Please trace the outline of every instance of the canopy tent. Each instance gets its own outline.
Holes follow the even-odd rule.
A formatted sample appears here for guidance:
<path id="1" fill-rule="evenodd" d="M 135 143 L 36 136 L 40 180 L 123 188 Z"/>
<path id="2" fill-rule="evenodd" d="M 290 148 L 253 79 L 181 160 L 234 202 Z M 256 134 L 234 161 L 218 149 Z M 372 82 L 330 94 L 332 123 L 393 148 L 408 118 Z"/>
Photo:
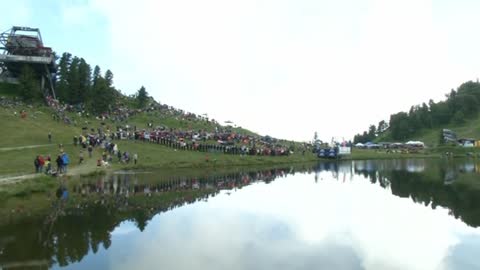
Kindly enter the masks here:
<path id="1" fill-rule="evenodd" d="M 409 141 L 405 143 L 405 145 L 410 146 L 424 147 L 424 143 L 420 141 Z"/>

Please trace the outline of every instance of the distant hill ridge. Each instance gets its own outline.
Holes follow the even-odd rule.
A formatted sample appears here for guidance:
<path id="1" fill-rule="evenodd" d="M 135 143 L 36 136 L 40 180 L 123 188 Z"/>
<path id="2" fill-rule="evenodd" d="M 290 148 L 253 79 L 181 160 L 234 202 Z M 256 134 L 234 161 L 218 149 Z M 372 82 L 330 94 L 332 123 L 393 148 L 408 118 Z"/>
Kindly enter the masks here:
<path id="1" fill-rule="evenodd" d="M 113 71 L 107 70 L 103 75 L 101 69 L 97 64 L 94 68 L 82 58 L 65 52 L 57 60 L 58 71 L 54 79 L 55 95 L 60 104 L 68 104 L 74 106 L 75 110 L 80 110 L 95 116 L 114 114 L 119 108 L 131 110 L 147 110 L 152 107 L 169 115 L 161 114 L 162 122 L 173 128 L 192 128 L 215 129 L 215 127 L 228 127 L 230 123 L 221 124 L 206 115 L 192 113 L 157 102 L 148 93 L 146 88 L 141 85 L 135 94 L 127 95 L 123 94 L 121 90 L 113 87 Z M 40 88 L 40 83 L 36 72 L 26 64 L 22 68 L 18 84 L 0 83 L 0 96 L 19 99 L 29 104 L 39 104 L 44 102 L 46 98 Z M 233 125 L 232 130 L 251 135 L 258 135 L 250 131 Z M 189 125 L 176 120 L 187 120 L 191 122 Z"/>
<path id="2" fill-rule="evenodd" d="M 440 135 L 443 128 L 447 128 L 457 133 L 459 138 L 480 138 L 480 82 L 469 81 L 460 85 L 456 90 L 452 89 L 446 96 L 446 100 L 435 103 L 431 99 L 426 103 L 412 106 L 408 112 L 400 112 L 390 115 L 388 122 L 384 120 L 379 122 L 377 126 L 371 125 L 368 130 L 354 136 L 354 143 L 371 141 L 380 142 L 394 142 L 398 141 L 403 142 L 409 140 L 417 140 L 425 142 L 428 146 L 436 146 L 440 144 Z"/>

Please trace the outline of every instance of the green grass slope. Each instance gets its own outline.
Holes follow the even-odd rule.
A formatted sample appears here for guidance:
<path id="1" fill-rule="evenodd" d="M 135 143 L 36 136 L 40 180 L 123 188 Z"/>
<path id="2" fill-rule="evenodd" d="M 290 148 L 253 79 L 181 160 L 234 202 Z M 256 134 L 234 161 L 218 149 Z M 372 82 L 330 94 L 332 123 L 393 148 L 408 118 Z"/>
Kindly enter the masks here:
<path id="1" fill-rule="evenodd" d="M 441 130 L 445 128 L 453 131 L 456 133 L 458 138 L 472 138 L 480 140 L 480 114 L 476 117 L 468 119 L 465 119 L 465 123 L 459 124 L 455 124 L 451 123 L 440 128 L 423 129 L 414 136 L 406 139 L 409 140 L 416 140 L 424 142 L 427 146 L 431 147 L 435 147 L 439 146 L 439 141 Z M 376 138 L 375 142 L 396 142 L 391 137 L 390 133 L 388 131 Z"/>
<path id="2" fill-rule="evenodd" d="M 53 111 L 47 107 L 38 105 L 32 106 L 21 106 L 9 105 L 0 107 L 1 130 L 0 135 L 0 177 L 30 174 L 34 173 L 33 160 L 38 155 L 50 155 L 54 161 L 60 150 L 58 144 L 63 144 L 64 150 L 69 154 L 71 161 L 70 170 L 78 174 L 87 173 L 96 169 L 96 161 L 101 155 L 101 149 L 96 149 L 93 158 L 89 159 L 85 151 L 87 162 L 81 165 L 77 164 L 81 147 L 73 147 L 73 137 L 82 133 L 82 127 L 95 128 L 102 126 L 100 121 L 92 117 L 84 118 L 70 112 L 69 116 L 77 125 L 68 125 L 54 120 L 52 116 Z M 316 159 L 313 154 L 303 155 L 297 153 L 288 157 L 238 156 L 228 155 L 221 153 L 208 153 L 208 161 L 206 161 L 206 153 L 177 150 L 156 144 L 119 140 L 119 150 L 139 154 L 139 167 L 177 168 L 184 167 L 215 167 L 243 165 L 268 165 L 304 161 L 312 161 Z M 188 129 L 206 129 L 210 131 L 214 129 L 214 125 L 205 121 L 182 120 L 177 117 L 161 115 L 156 112 L 143 112 L 130 118 L 125 122 L 119 124 L 135 126 L 139 129 L 146 128 L 148 122 L 152 122 L 154 126 L 162 125 L 169 128 Z M 124 165 L 114 161 L 111 168 L 132 168 L 132 164 Z M 107 120 L 104 125 L 109 126 L 111 130 L 115 130 L 118 124 Z M 236 127 L 235 132 L 254 134 L 253 132 Z M 27 117 L 23 120 L 19 114 L 21 110 L 27 110 Z M 48 132 L 52 132 L 52 143 L 48 141 Z"/>

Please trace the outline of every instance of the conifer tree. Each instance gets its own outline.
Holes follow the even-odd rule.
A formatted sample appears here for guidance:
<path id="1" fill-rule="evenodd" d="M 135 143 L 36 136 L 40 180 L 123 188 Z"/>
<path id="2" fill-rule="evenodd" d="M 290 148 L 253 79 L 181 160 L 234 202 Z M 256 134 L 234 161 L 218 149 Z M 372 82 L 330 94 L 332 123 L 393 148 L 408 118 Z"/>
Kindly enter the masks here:
<path id="1" fill-rule="evenodd" d="M 143 86 L 138 90 L 136 98 L 139 108 L 144 108 L 147 104 L 148 99 L 149 97 L 147 92 L 144 86 Z"/>
<path id="2" fill-rule="evenodd" d="M 19 79 L 19 93 L 22 98 L 26 101 L 32 101 L 38 99 L 42 97 L 39 81 L 33 69 L 29 65 L 25 64 L 21 69 L 21 73 Z"/>

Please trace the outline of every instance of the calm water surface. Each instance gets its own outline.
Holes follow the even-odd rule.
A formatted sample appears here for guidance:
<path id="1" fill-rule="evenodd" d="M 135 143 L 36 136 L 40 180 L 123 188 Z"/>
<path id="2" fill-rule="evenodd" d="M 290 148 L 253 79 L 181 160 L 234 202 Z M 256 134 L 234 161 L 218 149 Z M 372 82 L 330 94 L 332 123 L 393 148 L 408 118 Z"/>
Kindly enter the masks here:
<path id="1" fill-rule="evenodd" d="M 478 187 L 480 164 L 472 160 L 452 161 L 394 160 L 390 161 L 364 161 L 318 164 L 311 168 L 293 168 L 289 167 L 256 171 L 238 171 L 226 174 L 203 173 L 197 176 L 159 176 L 155 173 L 142 174 L 120 173 L 110 176 L 84 180 L 83 184 L 70 187 L 69 207 L 54 206 L 47 216 L 9 223 L 0 228 L 0 269 L 75 269 L 344 269 L 480 269 L 480 191 Z"/>

